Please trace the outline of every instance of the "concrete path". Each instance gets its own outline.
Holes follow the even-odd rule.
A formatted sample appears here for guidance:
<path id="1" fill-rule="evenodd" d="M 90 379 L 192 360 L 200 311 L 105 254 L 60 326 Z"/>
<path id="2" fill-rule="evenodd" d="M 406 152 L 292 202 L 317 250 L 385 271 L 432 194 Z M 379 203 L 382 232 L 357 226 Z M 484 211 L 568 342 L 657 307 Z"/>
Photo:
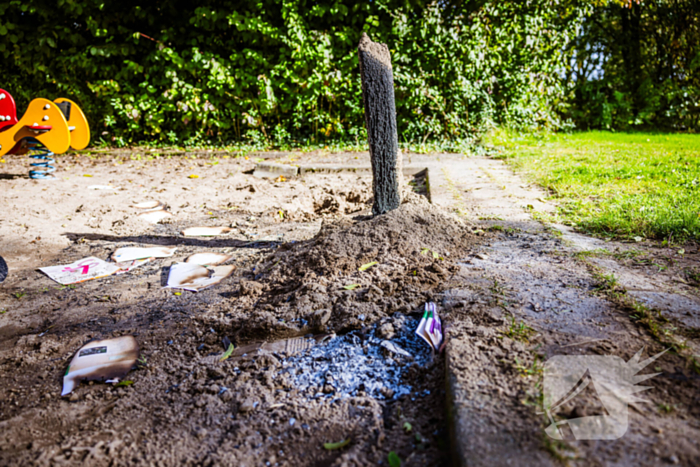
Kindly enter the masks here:
<path id="1" fill-rule="evenodd" d="M 683 416 L 671 420 L 650 403 L 635 407 L 626 436 L 614 441 L 554 441 L 542 431 L 550 422 L 536 411 L 541 390 L 535 361 L 563 354 L 619 355 L 626 360 L 644 346 L 657 350 L 674 341 L 682 344 L 684 358 L 699 354 L 700 299 L 698 289 L 671 275 L 661 275 L 628 266 L 615 258 L 638 252 L 637 245 L 606 242 L 578 234 L 564 226 L 541 221 L 556 210 L 537 187 L 527 184 L 500 161 L 485 158 L 441 156 L 430 165 L 430 188 L 434 203 L 461 214 L 482 229 L 500 232 L 498 239 L 462 263 L 462 271 L 454 281 L 461 284 L 447 293 L 443 304 L 459 311 L 452 315 L 456 325 L 447 348 L 447 367 L 455 459 L 459 465 L 557 465 L 564 460 L 579 465 L 655 465 L 696 460 L 700 449 L 696 441 L 680 448 L 675 439 L 700 439 L 700 426 L 696 415 L 685 420 L 695 409 L 686 406 Z M 640 301 L 655 315 L 673 320 L 672 325 L 659 318 L 664 343 L 630 318 L 630 311 L 600 290 L 600 277 L 614 277 L 617 294 L 625 294 L 624 303 Z M 657 386 L 656 399 L 681 400 L 692 406 L 694 396 L 686 397 L 682 391 L 699 389 L 697 374 L 687 368 L 679 372 L 693 383 L 673 394 L 673 380 L 683 357 L 670 358 L 657 371 L 667 370 L 648 385 Z M 532 328 L 535 335 L 525 339 L 503 339 L 503 328 L 512 335 L 516 322 Z M 513 368 L 521 370 L 520 382 L 507 376 Z M 524 349 L 534 357 L 522 356 L 514 362 Z"/>

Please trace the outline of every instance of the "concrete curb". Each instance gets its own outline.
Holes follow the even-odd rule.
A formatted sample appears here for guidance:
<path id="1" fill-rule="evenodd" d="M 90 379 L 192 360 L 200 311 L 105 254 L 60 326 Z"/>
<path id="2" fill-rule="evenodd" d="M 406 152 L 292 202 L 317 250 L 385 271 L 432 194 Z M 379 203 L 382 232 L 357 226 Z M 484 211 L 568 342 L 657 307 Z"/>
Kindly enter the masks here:
<path id="1" fill-rule="evenodd" d="M 371 173 L 371 166 L 322 164 L 314 165 L 302 165 L 298 166 L 268 162 L 261 162 L 256 165 L 253 175 L 259 178 L 276 178 L 282 175 L 286 177 L 293 177 L 308 174 L 357 173 Z M 413 176 L 428 168 L 424 166 L 409 166 L 403 168 L 402 173 L 407 176 Z"/>
<path id="2" fill-rule="evenodd" d="M 297 176 L 299 172 L 299 167 L 271 162 L 261 162 L 256 165 L 253 175 L 258 178 L 276 178 L 280 176 L 283 176 L 288 178 Z"/>

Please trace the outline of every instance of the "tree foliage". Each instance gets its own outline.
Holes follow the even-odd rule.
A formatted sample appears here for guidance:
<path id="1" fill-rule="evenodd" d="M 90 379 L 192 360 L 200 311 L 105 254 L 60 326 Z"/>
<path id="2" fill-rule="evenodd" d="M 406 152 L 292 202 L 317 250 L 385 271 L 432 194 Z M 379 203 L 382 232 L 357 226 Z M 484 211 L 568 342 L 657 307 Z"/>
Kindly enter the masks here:
<path id="1" fill-rule="evenodd" d="M 32 97 L 60 95 L 75 98 L 86 111 L 98 138 L 119 144 L 153 139 L 173 143 L 210 141 L 261 140 L 281 144 L 291 138 L 321 142 L 328 139 L 363 139 L 363 118 L 356 46 L 363 30 L 376 41 L 387 43 L 393 56 L 400 140 L 459 139 L 492 122 L 525 126 L 558 127 L 564 89 L 558 72 L 566 61 L 561 52 L 575 33 L 577 21 L 586 7 L 568 0 L 422 2 L 418 0 L 331 1 L 289 0 L 217 0 L 144 2 L 133 0 L 106 2 L 99 0 L 11 0 L 0 4 L 0 50 L 4 71 L 4 85 L 24 107 Z"/>
<path id="2" fill-rule="evenodd" d="M 700 131 L 700 0 L 628 0 L 623 1 L 604 2 L 583 20 L 580 33 L 570 44 L 572 60 L 566 74 L 570 96 L 571 109 L 568 114 L 581 128 L 628 129 L 640 127 Z"/>
<path id="3" fill-rule="evenodd" d="M 383 0 L 361 1 L 337 0 L 164 0 L 159 2 L 86 0 L 11 0 L 0 3 L 0 55 L 4 67 L 1 85 L 15 96 L 22 111 L 31 98 L 65 96 L 76 100 L 86 111 L 96 137 L 112 144 L 153 141 L 173 144 L 242 141 L 284 144 L 291 140 L 320 143 L 330 140 L 364 140 L 361 92 L 356 48 L 363 31 L 374 40 L 387 43 L 393 56 L 399 131 L 401 141 L 460 140 L 493 123 L 532 128 L 562 128 L 571 120 L 583 127 L 623 128 L 638 124 L 657 124 L 698 129 L 700 47 L 698 0 L 529 0 L 506 2 L 495 0 Z"/>

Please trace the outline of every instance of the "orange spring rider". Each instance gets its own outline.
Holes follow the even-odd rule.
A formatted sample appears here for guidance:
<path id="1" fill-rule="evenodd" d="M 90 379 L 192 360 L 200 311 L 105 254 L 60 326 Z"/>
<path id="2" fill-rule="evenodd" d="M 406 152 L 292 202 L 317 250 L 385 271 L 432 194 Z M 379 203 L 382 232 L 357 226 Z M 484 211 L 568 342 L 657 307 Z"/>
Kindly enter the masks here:
<path id="1" fill-rule="evenodd" d="M 89 126 L 86 117 L 77 104 L 65 98 L 58 98 L 52 102 L 46 99 L 38 98 L 31 101 L 24 115 L 18 121 L 15 101 L 7 91 L 0 89 L 0 158 L 6 154 L 25 154 L 30 153 L 30 157 L 39 161 L 31 164 L 35 169 L 30 170 L 29 177 L 35 179 L 51 179 L 55 177 L 51 173 L 56 169 L 49 164 L 55 160 L 51 156 L 64 153 L 71 147 L 77 151 L 88 147 L 90 136 Z"/>

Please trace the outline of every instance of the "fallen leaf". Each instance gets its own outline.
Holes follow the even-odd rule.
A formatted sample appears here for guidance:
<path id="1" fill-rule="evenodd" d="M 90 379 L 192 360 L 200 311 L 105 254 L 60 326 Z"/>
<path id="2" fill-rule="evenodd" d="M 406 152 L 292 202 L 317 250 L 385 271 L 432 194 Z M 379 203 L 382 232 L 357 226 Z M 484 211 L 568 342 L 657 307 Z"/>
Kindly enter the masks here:
<path id="1" fill-rule="evenodd" d="M 228 348 L 225 352 L 219 359 L 220 362 L 222 362 L 228 359 L 232 354 L 234 350 L 234 347 L 232 343 L 230 343 Z"/>
<path id="2" fill-rule="evenodd" d="M 200 175 L 192 174 L 187 177 L 191 179 L 196 179 L 200 177 L 198 176 Z"/>
<path id="3" fill-rule="evenodd" d="M 365 271 L 373 266 L 377 265 L 379 263 L 375 261 L 361 265 L 358 269 L 360 272 Z"/>
<path id="4" fill-rule="evenodd" d="M 175 292 L 174 295 L 180 296 L 181 294 L 181 292 Z"/>
<path id="5" fill-rule="evenodd" d="M 350 444 L 351 440 L 350 438 L 347 439 L 339 442 L 333 443 L 324 443 L 323 447 L 327 450 L 335 450 L 340 449 Z"/>
<path id="6" fill-rule="evenodd" d="M 678 249 L 678 253 L 679 255 L 683 255 L 685 254 L 685 250 L 684 249 L 680 249 L 679 251 Z"/>
<path id="7" fill-rule="evenodd" d="M 388 462 L 390 467 L 400 467 L 401 465 L 401 460 L 397 454 L 393 451 L 391 451 L 388 455 Z"/>
<path id="8" fill-rule="evenodd" d="M 348 290 L 353 290 L 358 287 L 359 287 L 359 284 L 350 284 L 342 287 L 345 289 Z"/>
<path id="9" fill-rule="evenodd" d="M 93 177 L 93 175 L 89 174 L 85 174 L 82 176 L 87 177 Z"/>
<path id="10" fill-rule="evenodd" d="M 123 387 L 132 385 L 134 382 L 130 380 L 125 380 L 113 385 L 116 387 Z"/>
<path id="11" fill-rule="evenodd" d="M 403 425 L 403 428 L 406 433 L 408 433 L 412 430 L 412 426 L 409 422 L 405 422 Z"/>

